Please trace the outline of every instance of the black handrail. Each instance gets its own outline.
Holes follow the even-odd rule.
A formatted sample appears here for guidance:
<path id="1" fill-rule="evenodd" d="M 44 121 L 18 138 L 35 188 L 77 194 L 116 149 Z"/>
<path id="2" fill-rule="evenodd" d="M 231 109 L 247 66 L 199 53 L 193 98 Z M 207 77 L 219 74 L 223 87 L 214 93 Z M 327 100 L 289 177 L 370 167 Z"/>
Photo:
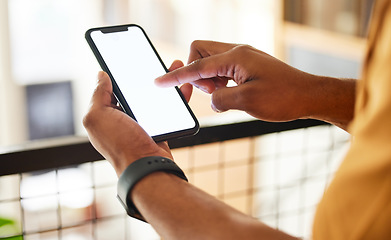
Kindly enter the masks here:
<path id="1" fill-rule="evenodd" d="M 68 137 L 63 138 L 35 141 L 22 145 L 4 148 L 0 148 L 0 176 L 35 171 L 71 166 L 104 159 L 93 147 L 89 142 L 87 137 Z M 299 120 L 288 122 L 274 123 L 257 120 L 249 121 L 219 125 L 202 127 L 197 135 L 170 141 L 169 144 L 172 149 L 192 146 L 241 138 L 258 136 L 266 134 L 327 124 L 323 122 L 315 120 Z"/>

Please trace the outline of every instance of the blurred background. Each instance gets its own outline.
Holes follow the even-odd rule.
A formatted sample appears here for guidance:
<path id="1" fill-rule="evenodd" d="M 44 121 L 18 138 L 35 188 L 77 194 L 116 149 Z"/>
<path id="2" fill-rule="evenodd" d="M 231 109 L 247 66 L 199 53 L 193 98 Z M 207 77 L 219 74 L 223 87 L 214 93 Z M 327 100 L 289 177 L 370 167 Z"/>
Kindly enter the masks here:
<path id="1" fill-rule="evenodd" d="M 180 59 L 186 63 L 190 45 L 193 40 L 201 39 L 250 44 L 272 54 L 275 47 L 275 12 L 276 4 L 272 1 L 190 1 L 168 0 L 163 1 L 93 0 L 78 1 L 74 0 L 36 0 L 32 1 L 20 0 L 6 1 L 2 0 L 2 42 L 1 49 L 2 69 L 1 74 L 2 104 L 0 110 L 2 115 L 0 144 L 13 144 L 22 142 L 26 140 L 85 133 L 81 124 L 82 116 L 86 111 L 99 67 L 84 38 L 85 31 L 91 27 L 131 23 L 137 23 L 145 29 L 167 66 L 175 59 Z M 209 104 L 199 104 L 194 100 L 195 109 L 200 110 L 199 117 L 209 114 Z"/>
<path id="2" fill-rule="evenodd" d="M 80 121 L 86 111 L 99 67 L 84 39 L 84 32 L 91 27 L 131 23 L 137 23 L 145 29 L 167 66 L 175 59 L 180 59 L 186 63 L 190 45 L 193 40 L 200 39 L 249 44 L 304 70 L 326 75 L 333 75 L 347 77 L 358 77 L 360 62 L 362 58 L 366 30 L 372 1 L 333 0 L 326 3 L 318 0 L 309 1 L 301 0 L 274 1 L 268 0 L 207 0 L 191 1 L 169 0 L 59 0 L 55 1 L 49 0 L 1 0 L 0 84 L 1 94 L 0 145 L 9 145 L 23 142 L 27 140 L 85 133 Z M 196 95 L 191 103 L 198 117 L 213 114 L 210 110 L 207 96 Z"/>
<path id="3" fill-rule="evenodd" d="M 85 31 L 92 27 L 133 23 L 138 24 L 144 28 L 167 66 L 176 58 L 186 63 L 191 41 L 198 39 L 248 44 L 280 59 L 302 70 L 321 75 L 358 78 L 365 53 L 367 29 L 374 0 L 215 0 L 22 0 L 0 0 L 0 149 L 25 144 L 44 139 L 56 139 L 71 136 L 85 136 L 82 119 L 87 110 L 98 72 L 100 68 L 84 38 Z M 177 150 L 173 153 L 196 185 L 243 211 L 259 218 L 274 226 L 304 237 L 310 236 L 312 214 L 318 199 L 343 155 L 349 138 L 345 132 L 331 127 L 322 127 L 283 134 L 267 135 L 255 140 L 244 140 Z M 97 162 L 69 168 L 0 177 L 0 239 L 13 235 L 23 235 L 25 239 L 113 239 L 105 229 L 120 227 L 125 239 L 159 239 L 153 231 L 131 220 L 119 224 L 110 217 L 124 212 L 109 195 L 115 196 L 115 175 L 106 162 Z M 247 115 L 233 111 L 218 115 L 210 109 L 210 96 L 196 90 L 189 104 L 202 124 L 220 124 L 233 119 L 249 119 Z M 287 196 L 292 196 L 300 206 L 299 214 L 287 214 L 285 220 L 280 218 L 285 205 L 288 213 L 292 213 L 291 205 L 275 204 Z M 295 187 L 285 187 L 293 175 L 302 182 L 304 172 L 309 184 L 303 191 L 294 191 Z M 292 163 L 296 159 L 300 162 L 307 162 L 312 150 L 320 161 L 313 166 L 320 171 L 311 171 L 312 165 L 303 169 Z M 272 174 L 280 166 L 298 174 Z M 250 171 L 257 176 L 242 184 L 237 179 L 245 179 Z M 97 226 L 89 224 L 74 224 L 75 218 L 78 223 L 93 219 Z M 130 221 L 138 231 L 125 231 Z M 268 189 L 264 186 L 274 186 L 273 191 L 252 191 L 256 189 Z M 249 149 L 247 154 L 241 154 L 231 149 Z M 272 165 L 271 156 L 279 158 L 278 165 Z M 214 158 L 220 162 L 205 162 L 205 158 Z M 102 221 L 96 221 L 96 217 L 109 217 Z M 305 205 L 300 205 L 303 199 L 309 198 Z M 235 175 L 235 182 L 226 177 Z M 253 202 L 263 202 L 262 208 Z M 248 159 L 257 159 L 249 165 Z M 319 142 L 312 147 L 307 144 Z M 69 226 L 78 226 L 73 231 Z M 294 224 L 299 220 L 306 223 Z M 307 151 L 302 149 L 305 142 Z M 319 180 L 314 182 L 311 176 Z M 222 161 L 221 151 L 225 157 Z"/>

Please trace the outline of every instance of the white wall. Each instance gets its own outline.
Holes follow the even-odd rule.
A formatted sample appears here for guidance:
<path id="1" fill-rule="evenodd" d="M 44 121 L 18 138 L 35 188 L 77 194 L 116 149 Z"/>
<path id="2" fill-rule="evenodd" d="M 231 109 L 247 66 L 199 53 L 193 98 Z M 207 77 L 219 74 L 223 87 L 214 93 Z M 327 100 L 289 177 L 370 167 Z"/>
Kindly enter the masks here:
<path id="1" fill-rule="evenodd" d="M 24 87 L 17 84 L 13 81 L 11 73 L 9 32 L 8 23 L 8 8 L 7 1 L 0 1 L 0 145 L 9 145 L 19 143 L 25 141 L 27 137 L 27 133 L 25 103 L 25 96 Z"/>
<path id="2" fill-rule="evenodd" d="M 70 80 L 72 84 L 74 107 L 74 115 L 75 131 L 77 135 L 84 135 L 85 131 L 82 125 L 82 119 L 88 108 L 90 98 L 95 85 L 97 72 L 100 68 L 84 38 L 85 31 L 89 28 L 103 25 L 102 14 L 103 10 L 101 1 L 92 0 L 80 1 L 76 0 L 68 1 L 64 0 L 59 4 L 63 3 L 64 12 L 70 20 L 65 23 L 69 26 L 66 30 L 69 36 L 67 42 L 69 51 L 66 57 L 67 64 L 66 68 L 68 72 L 66 78 L 62 79 L 54 77 L 54 81 L 59 80 L 59 81 Z M 12 61 L 13 54 L 11 45 L 16 43 L 10 40 L 12 36 L 9 25 L 10 21 L 9 1 L 5 0 L 1 0 L 0 3 L 0 146 L 17 144 L 25 142 L 28 138 L 28 127 L 25 94 L 25 84 L 36 84 L 50 82 L 50 81 L 33 76 L 34 72 L 31 73 L 31 79 L 15 79 L 22 74 L 15 72 L 22 69 L 10 64 L 17 64 L 24 61 Z M 34 61 L 30 61 L 33 69 L 35 64 L 38 68 L 49 64 L 53 59 L 37 54 L 33 50 L 28 57 L 34 56 Z M 21 26 L 24 22 L 28 22 L 28 18 L 22 14 L 18 14 L 12 18 L 18 22 L 12 26 Z M 36 40 L 47 37 L 36 34 L 30 37 Z M 27 54 L 20 51 L 18 57 L 23 57 Z M 22 0 L 17 2 L 20 5 L 24 5 L 25 1 Z M 38 0 L 38 2 L 47 3 L 45 0 Z M 13 2 L 13 7 L 20 8 Z M 34 31 L 29 31 L 29 34 L 34 34 Z M 13 36 L 15 39 L 22 36 Z M 24 38 L 27 42 L 29 38 Z"/>
<path id="3" fill-rule="evenodd" d="M 108 0 L 63 0 L 54 2 L 49 0 L 34 0 L 34 9 L 28 9 L 32 11 L 40 5 L 52 7 L 62 14 L 66 20 L 68 44 L 69 51 L 64 58 L 68 58 L 65 69 L 69 69 L 70 73 L 66 73 L 66 79 L 58 80 L 72 80 L 75 130 L 78 135 L 86 133 L 81 123 L 83 116 L 87 110 L 92 92 L 95 86 L 97 72 L 100 68 L 84 38 L 84 32 L 89 28 L 110 24 L 137 23 L 144 27 L 167 66 L 175 59 L 180 59 L 186 62 L 190 43 L 196 39 L 207 39 L 227 42 L 246 43 L 272 54 L 274 53 L 276 3 L 280 1 L 270 0 L 205 0 L 193 1 L 171 0 L 122 0 L 113 2 Z M 17 8 L 31 4 L 30 0 L 0 0 L 0 117 L 0 145 L 12 144 L 25 141 L 27 137 L 27 127 L 24 91 L 24 87 L 16 84 L 14 79 L 23 84 L 12 72 L 11 64 L 10 36 L 9 32 L 8 5 L 13 6 L 21 4 Z M 197 112 L 208 112 L 199 116 L 210 114 L 209 96 L 203 95 L 199 99 L 196 92 L 192 100 Z M 28 31 L 23 24 L 28 22 L 28 17 L 17 10 L 17 16 L 12 15 L 12 20 L 17 22 L 18 29 L 26 29 L 22 34 Z M 38 55 L 36 61 L 30 61 L 40 67 L 51 60 Z M 45 18 L 37 20 L 48 21 L 55 14 L 43 8 L 38 11 L 43 13 Z M 30 31 L 35 42 L 46 37 Z M 41 83 L 33 78 L 24 83 Z M 49 26 L 49 32 L 53 30 L 53 26 Z"/>

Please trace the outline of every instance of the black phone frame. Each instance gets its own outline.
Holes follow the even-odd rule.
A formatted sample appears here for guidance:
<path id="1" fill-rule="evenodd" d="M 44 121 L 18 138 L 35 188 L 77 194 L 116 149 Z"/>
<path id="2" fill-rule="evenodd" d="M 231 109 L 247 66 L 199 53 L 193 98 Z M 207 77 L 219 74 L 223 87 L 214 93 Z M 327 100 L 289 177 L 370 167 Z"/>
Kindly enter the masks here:
<path id="1" fill-rule="evenodd" d="M 168 72 L 168 70 L 162 60 L 145 31 L 142 27 L 136 24 L 127 24 L 123 25 L 119 25 L 92 28 L 86 31 L 85 37 L 101 68 L 108 74 L 111 80 L 113 88 L 114 95 L 124 112 L 137 121 L 127 102 L 105 62 L 93 40 L 91 37 L 91 33 L 95 31 L 100 31 L 106 34 L 116 32 L 127 31 L 131 27 L 136 27 L 140 29 L 148 42 L 165 71 Z M 181 98 L 186 107 L 194 121 L 195 125 L 194 127 L 189 129 L 185 129 L 173 132 L 161 134 L 162 135 L 151 136 L 155 142 L 159 142 L 194 135 L 198 133 L 200 126 L 198 121 L 195 115 L 191 109 L 179 88 L 176 86 L 174 87 Z"/>

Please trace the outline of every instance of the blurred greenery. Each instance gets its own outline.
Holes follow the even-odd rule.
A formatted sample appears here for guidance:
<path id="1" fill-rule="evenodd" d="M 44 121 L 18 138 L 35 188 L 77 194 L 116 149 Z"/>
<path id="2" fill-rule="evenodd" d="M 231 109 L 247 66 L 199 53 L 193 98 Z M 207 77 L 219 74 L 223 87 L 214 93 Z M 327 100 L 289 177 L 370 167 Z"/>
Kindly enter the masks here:
<path id="1" fill-rule="evenodd" d="M 9 219 L 3 218 L 0 217 L 0 239 L 3 240 L 23 240 L 23 236 L 21 235 L 16 235 L 14 234 L 19 234 L 17 223 L 14 221 Z M 8 237 L 3 237 L 3 236 L 7 236 Z"/>

